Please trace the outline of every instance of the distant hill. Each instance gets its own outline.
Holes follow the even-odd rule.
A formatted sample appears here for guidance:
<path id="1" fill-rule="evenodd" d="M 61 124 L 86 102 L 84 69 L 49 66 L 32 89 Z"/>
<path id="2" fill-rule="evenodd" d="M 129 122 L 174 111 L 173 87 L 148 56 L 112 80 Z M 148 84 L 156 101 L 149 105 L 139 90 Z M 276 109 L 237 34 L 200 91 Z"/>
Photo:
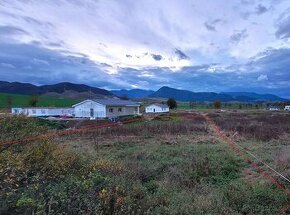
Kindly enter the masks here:
<path id="1" fill-rule="evenodd" d="M 256 100 L 264 100 L 277 101 L 286 100 L 278 96 L 271 94 L 259 94 L 251 92 L 224 92 L 224 93 L 232 96 L 236 98 L 242 98 L 244 97 L 245 99 L 250 98 Z"/>
<path id="2" fill-rule="evenodd" d="M 122 89 L 123 90 L 113 90 L 110 92 L 116 96 L 121 97 L 126 97 L 130 99 L 135 99 L 147 97 L 155 92 L 151 90 L 134 89 L 130 90 L 126 90 Z"/>
<path id="3" fill-rule="evenodd" d="M 47 85 L 37 86 L 32 84 L 15 82 L 6 82 L 0 81 L 0 93 L 10 93 L 14 94 L 33 95 L 45 95 L 61 97 L 82 99 L 80 98 L 90 98 L 88 97 L 96 98 L 113 97 L 112 93 L 106 90 L 82 84 L 77 84 L 66 82 L 51 85 Z"/>
<path id="4" fill-rule="evenodd" d="M 158 98 L 174 98 L 179 101 L 214 101 L 219 100 L 225 102 L 231 101 L 248 102 L 252 102 L 261 100 L 266 101 L 285 101 L 285 99 L 279 97 L 271 94 L 261 94 L 251 93 L 235 92 L 225 93 L 203 92 L 194 92 L 185 90 L 181 90 L 168 87 L 163 87 L 158 90 L 149 96 L 149 97 Z"/>
<path id="5" fill-rule="evenodd" d="M 23 94 L 25 95 L 38 94 L 39 90 L 39 87 L 36 86 L 28 83 L 10 82 L 8 82 L 0 81 L 0 92 L 3 93 Z"/>

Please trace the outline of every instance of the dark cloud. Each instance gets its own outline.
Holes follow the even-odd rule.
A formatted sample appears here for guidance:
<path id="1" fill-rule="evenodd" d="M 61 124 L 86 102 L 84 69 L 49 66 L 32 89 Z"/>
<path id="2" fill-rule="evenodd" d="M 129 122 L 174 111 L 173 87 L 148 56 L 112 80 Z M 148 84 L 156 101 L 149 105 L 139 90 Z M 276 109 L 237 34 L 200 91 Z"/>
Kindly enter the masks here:
<path id="1" fill-rule="evenodd" d="M 274 6 L 271 6 L 267 8 L 267 7 L 261 4 L 259 4 L 254 8 L 250 8 L 241 12 L 240 14 L 243 19 L 248 20 L 250 16 L 257 15 L 261 15 L 269 11 L 269 10 L 274 8 Z M 255 4 L 255 1 L 249 0 L 251 1 L 244 1 L 242 4 L 244 5 L 251 6 Z"/>
<path id="2" fill-rule="evenodd" d="M 175 49 L 175 54 L 179 57 L 177 58 L 181 60 L 186 59 L 191 59 L 189 57 L 180 50 L 179 49 Z"/>
<path id="3" fill-rule="evenodd" d="M 246 20 L 249 18 L 252 13 L 248 11 L 244 12 L 242 12 L 241 15 L 242 18 Z"/>
<path id="4" fill-rule="evenodd" d="M 48 22 L 42 22 L 34 18 L 26 16 L 21 17 L 24 18 L 22 19 L 26 21 L 26 22 L 35 26 L 39 26 L 50 27 L 54 27 L 54 25 L 52 23 Z"/>
<path id="5" fill-rule="evenodd" d="M 100 65 L 107 67 L 113 68 L 112 67 L 112 66 L 106 63 L 100 63 Z"/>
<path id="6" fill-rule="evenodd" d="M 214 20 L 209 22 L 205 22 L 204 25 L 205 26 L 207 30 L 212 31 L 216 31 L 216 25 L 221 22 L 223 21 L 220 19 L 214 19 Z"/>
<path id="7" fill-rule="evenodd" d="M 288 13 L 283 14 L 281 18 L 279 20 L 277 24 L 277 26 L 276 37 L 281 39 L 290 38 L 290 13 L 289 15 L 290 10 L 288 8 Z"/>
<path id="8" fill-rule="evenodd" d="M 248 37 L 247 30 L 248 29 L 244 29 L 240 31 L 235 31 L 231 36 L 230 38 L 231 42 L 237 44 L 239 43 L 244 39 Z"/>
<path id="9" fill-rule="evenodd" d="M 253 0 L 240 0 L 240 3 L 244 5 L 251 5 L 255 3 L 255 1 Z"/>
<path id="10" fill-rule="evenodd" d="M 3 35 L 1 36 L 6 36 L 21 35 L 29 35 L 29 33 L 22 29 L 17 27 L 12 26 L 8 26 L 6 25 L 4 26 L 0 26 L 0 36 Z"/>
<path id="11" fill-rule="evenodd" d="M 48 46 L 53 47 L 63 47 L 64 46 L 64 42 L 62 41 L 58 42 L 51 42 L 47 43 Z"/>
<path id="12" fill-rule="evenodd" d="M 157 61 L 163 60 L 161 59 L 164 58 L 160 55 L 156 54 L 151 54 L 152 58 Z"/>
<path id="13" fill-rule="evenodd" d="M 260 15 L 266 13 L 268 10 L 269 9 L 264 6 L 260 4 L 256 7 L 256 14 Z"/>
<path id="14" fill-rule="evenodd" d="M 65 55 L 56 51 L 50 50 L 34 44 L 18 44 L 0 43 L 0 50 L 5 50 L 5 52 L 0 52 L 0 62 L 1 64 L 0 68 L 1 80 L 13 81 L 30 82 L 37 84 L 48 84 L 66 81 L 90 84 L 98 86 L 102 83 L 106 82 L 106 85 L 102 85 L 105 87 L 112 87 L 118 85 L 118 81 L 114 80 L 106 73 L 102 69 L 103 65 L 98 65 L 96 64 L 86 57 L 80 57 Z"/>
<path id="15" fill-rule="evenodd" d="M 212 31 L 216 31 L 215 26 L 207 22 L 205 23 L 204 24 L 207 30 Z"/>

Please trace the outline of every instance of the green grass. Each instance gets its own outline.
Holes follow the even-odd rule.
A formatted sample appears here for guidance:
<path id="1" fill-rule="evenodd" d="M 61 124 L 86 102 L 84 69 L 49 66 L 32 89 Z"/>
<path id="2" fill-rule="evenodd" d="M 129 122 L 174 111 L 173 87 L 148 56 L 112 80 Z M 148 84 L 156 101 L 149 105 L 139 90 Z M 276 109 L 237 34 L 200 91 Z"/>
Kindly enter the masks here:
<path id="1" fill-rule="evenodd" d="M 210 108 L 207 106 L 209 105 L 203 104 L 194 105 L 194 107 L 191 107 L 188 101 L 188 103 L 183 102 L 185 103 L 178 103 L 178 107 L 176 108 L 181 109 L 206 109 Z"/>
<path id="2" fill-rule="evenodd" d="M 81 100 L 73 99 L 65 99 L 52 97 L 44 96 L 39 96 L 38 98 L 39 100 L 37 104 L 37 106 L 42 107 L 70 107 L 74 104 L 78 103 Z M 28 102 L 31 96 L 27 95 L 20 95 L 14 94 L 0 93 L 0 108 L 7 108 L 7 99 L 10 97 L 12 100 L 12 107 L 29 107 L 29 103 Z"/>
<path id="3" fill-rule="evenodd" d="M 286 205 L 288 200 L 285 194 L 267 181 L 262 184 L 257 180 L 251 182 L 244 179 L 243 170 L 249 166 L 231 151 L 225 144 L 221 143 L 211 144 L 212 143 L 193 144 L 189 141 L 197 135 L 187 135 L 179 138 L 176 145 L 167 145 L 154 138 L 144 139 L 142 143 L 132 140 L 129 142 L 118 142 L 110 147 L 101 147 L 100 151 L 95 154 L 96 167 L 102 175 L 105 175 L 109 181 L 110 186 L 118 186 L 124 196 L 133 201 L 135 195 L 139 195 L 142 197 L 136 203 L 140 208 L 141 213 L 158 214 L 220 214 L 224 211 L 227 214 L 276 214 L 282 207 Z"/>

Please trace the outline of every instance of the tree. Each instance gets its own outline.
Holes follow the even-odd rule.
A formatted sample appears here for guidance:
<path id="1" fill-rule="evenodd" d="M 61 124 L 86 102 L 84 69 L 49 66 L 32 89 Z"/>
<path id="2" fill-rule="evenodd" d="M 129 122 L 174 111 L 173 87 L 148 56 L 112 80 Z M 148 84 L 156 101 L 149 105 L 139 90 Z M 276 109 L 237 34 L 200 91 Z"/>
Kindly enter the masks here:
<path id="1" fill-rule="evenodd" d="M 119 98 L 122 100 L 129 100 L 128 96 L 127 95 L 123 95 Z"/>
<path id="2" fill-rule="evenodd" d="M 34 95 L 30 97 L 28 101 L 28 104 L 33 107 L 37 107 L 36 106 L 38 102 L 38 96 Z"/>
<path id="3" fill-rule="evenodd" d="M 171 110 L 172 109 L 177 108 L 177 103 L 175 99 L 173 98 L 169 98 L 167 102 L 167 104 Z"/>
<path id="4" fill-rule="evenodd" d="M 9 107 L 9 110 L 12 106 L 12 96 L 8 95 L 6 98 L 6 105 L 8 109 Z"/>
<path id="5" fill-rule="evenodd" d="M 222 106 L 220 101 L 215 101 L 214 104 L 214 108 L 217 109 L 221 109 L 221 105 Z"/>
<path id="6" fill-rule="evenodd" d="M 193 101 L 192 100 L 189 104 L 190 108 L 194 108 L 195 106 L 195 102 Z"/>

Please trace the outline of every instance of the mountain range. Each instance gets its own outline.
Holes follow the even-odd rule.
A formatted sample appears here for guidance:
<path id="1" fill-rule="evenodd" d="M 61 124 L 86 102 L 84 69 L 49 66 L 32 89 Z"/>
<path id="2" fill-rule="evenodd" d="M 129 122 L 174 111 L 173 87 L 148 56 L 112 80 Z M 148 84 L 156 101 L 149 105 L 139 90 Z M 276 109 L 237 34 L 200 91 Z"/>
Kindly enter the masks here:
<path id="1" fill-rule="evenodd" d="M 31 84 L 27 83 L 13 82 L 8 82 L 0 81 L 0 92 L 3 93 L 21 94 L 28 95 L 44 95 L 60 97 L 74 98 L 78 98 L 82 99 L 86 97 L 87 98 L 97 98 L 112 97 L 114 96 L 111 92 L 104 89 L 93 87 L 87 85 L 81 84 L 77 84 L 66 82 L 50 85 L 46 85 L 38 86 Z"/>
<path id="2" fill-rule="evenodd" d="M 158 90 L 152 94 L 151 93 L 150 97 L 159 98 L 175 98 L 176 100 L 183 101 L 217 101 L 217 100 L 225 102 L 233 101 L 244 102 L 265 101 L 283 101 L 287 100 L 275 95 L 269 94 L 260 94 L 249 92 L 225 92 L 221 93 L 207 92 L 194 92 L 186 90 L 181 90 L 168 87 L 163 87 Z"/>
<path id="3" fill-rule="evenodd" d="M 116 97 L 133 99 L 150 98 L 159 98 L 161 99 L 174 98 L 179 101 L 215 101 L 217 100 L 225 102 L 233 101 L 244 102 L 267 101 L 285 101 L 287 100 L 272 94 L 259 94 L 251 92 L 224 92 L 220 93 L 210 92 L 194 92 L 186 90 L 182 90 L 168 87 L 165 86 L 156 91 L 148 90 L 137 89 L 127 90 L 114 90 L 110 91 L 103 89 L 82 84 L 77 84 L 66 82 L 56 84 L 48 85 L 37 86 L 29 83 L 11 82 L 0 81 L 0 92 L 3 93 L 22 94 L 27 95 L 44 95 L 67 98 L 77 98 L 81 99 L 94 98 L 109 98 Z"/>

